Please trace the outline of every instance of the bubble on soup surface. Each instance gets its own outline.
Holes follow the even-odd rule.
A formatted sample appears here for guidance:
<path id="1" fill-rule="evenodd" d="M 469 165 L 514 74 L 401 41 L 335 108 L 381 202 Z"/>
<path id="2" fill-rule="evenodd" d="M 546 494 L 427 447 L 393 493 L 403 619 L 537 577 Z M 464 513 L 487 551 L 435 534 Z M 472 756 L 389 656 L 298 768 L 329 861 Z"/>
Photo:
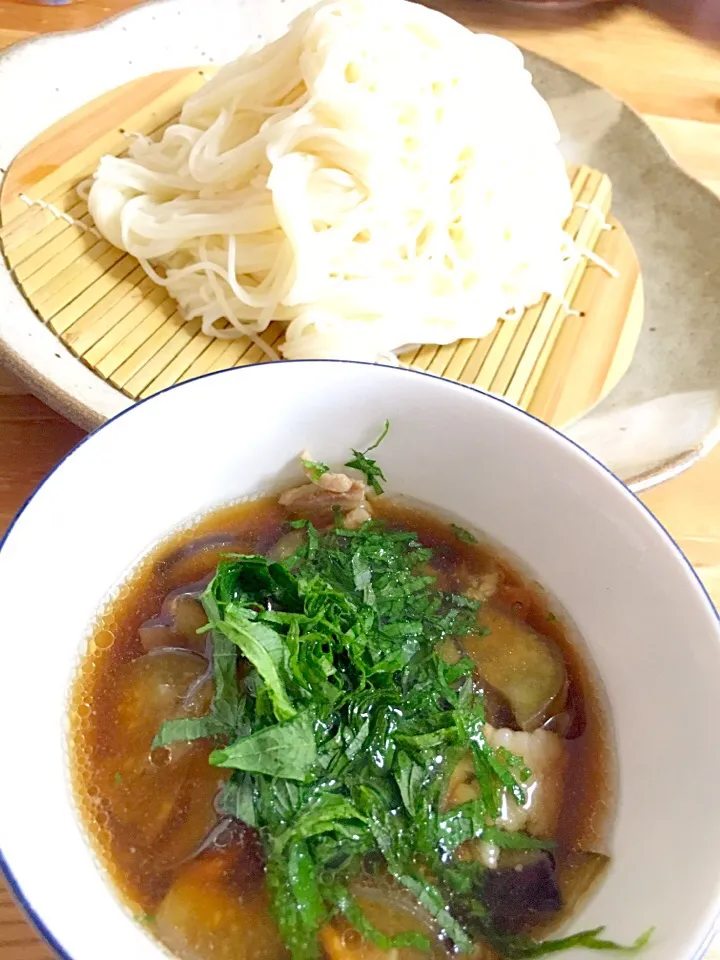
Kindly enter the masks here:
<path id="1" fill-rule="evenodd" d="M 104 628 L 96 632 L 93 639 L 94 647 L 98 650 L 106 650 L 111 648 L 115 641 L 115 635 L 111 630 Z"/>
<path id="2" fill-rule="evenodd" d="M 163 746 L 151 750 L 149 754 L 149 761 L 151 765 L 159 769 L 163 768 L 172 762 L 172 752 L 170 746 Z"/>
<path id="3" fill-rule="evenodd" d="M 112 841 L 112 832 L 109 826 L 105 825 L 98 825 L 96 832 L 96 838 L 98 843 L 102 849 L 106 849 Z"/>

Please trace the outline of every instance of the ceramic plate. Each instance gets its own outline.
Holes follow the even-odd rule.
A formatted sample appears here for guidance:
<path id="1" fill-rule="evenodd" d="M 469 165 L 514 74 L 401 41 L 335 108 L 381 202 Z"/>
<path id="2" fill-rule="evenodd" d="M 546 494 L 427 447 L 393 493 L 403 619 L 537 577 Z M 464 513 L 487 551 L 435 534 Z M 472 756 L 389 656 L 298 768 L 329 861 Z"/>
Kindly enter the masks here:
<path id="1" fill-rule="evenodd" d="M 549 100 L 559 123 L 566 160 L 606 171 L 614 183 L 613 211 L 627 229 L 643 269 L 646 308 L 645 323 L 632 366 L 617 388 L 596 408 L 566 431 L 639 491 L 686 468 L 711 449 L 720 437 L 720 329 L 715 316 L 720 297 L 717 239 L 720 235 L 720 203 L 709 191 L 681 171 L 640 118 L 605 91 L 557 65 L 528 53 L 527 64 L 541 93 Z M 47 127 L 86 102 L 138 76 L 172 68 L 232 60 L 248 44 L 275 37 L 308 0 L 212 0 L 212 18 L 197 0 L 159 0 L 128 12 L 87 32 L 46 36 L 11 48 L 0 59 L 0 168 L 7 169 L 18 151 Z M 0 356 L 40 397 L 81 426 L 92 428 L 133 402 L 99 378 L 70 353 L 35 316 L 4 265 L 0 265 Z"/>

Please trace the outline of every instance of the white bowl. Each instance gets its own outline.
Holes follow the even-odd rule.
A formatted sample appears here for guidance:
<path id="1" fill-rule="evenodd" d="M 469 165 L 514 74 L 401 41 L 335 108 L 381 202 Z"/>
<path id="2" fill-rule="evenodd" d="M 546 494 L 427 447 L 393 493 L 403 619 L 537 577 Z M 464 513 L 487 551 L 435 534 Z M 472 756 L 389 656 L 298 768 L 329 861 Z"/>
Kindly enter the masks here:
<path id="1" fill-rule="evenodd" d="M 586 641 L 608 693 L 617 740 L 620 786 L 611 871 L 571 928 L 606 924 L 611 937 L 627 942 L 651 925 L 658 928 L 646 960 L 689 960 L 700 956 L 711 936 L 720 901 L 720 767 L 716 739 L 720 724 L 720 627 L 714 610 L 687 561 L 659 524 L 610 473 L 568 440 L 508 404 L 462 386 L 402 369 L 317 361 L 259 365 L 208 376 L 172 389 L 128 410 L 83 441 L 43 484 L 17 518 L 0 551 L 0 601 L 3 617 L 2 693 L 0 697 L 0 851 L 13 888 L 40 929 L 62 955 L 73 960 L 157 960 L 163 952 L 126 913 L 100 875 L 85 840 L 69 793 L 64 739 L 67 690 L 90 624 L 101 604 L 149 548 L 175 528 L 218 505 L 274 487 L 297 474 L 296 457 L 305 446 L 320 460 L 342 463 L 349 448 L 370 443 L 387 416 L 392 427 L 378 454 L 390 488 L 452 513 L 485 532 L 522 561 L 562 604 Z M 592 956 L 575 950 L 566 957 Z"/>

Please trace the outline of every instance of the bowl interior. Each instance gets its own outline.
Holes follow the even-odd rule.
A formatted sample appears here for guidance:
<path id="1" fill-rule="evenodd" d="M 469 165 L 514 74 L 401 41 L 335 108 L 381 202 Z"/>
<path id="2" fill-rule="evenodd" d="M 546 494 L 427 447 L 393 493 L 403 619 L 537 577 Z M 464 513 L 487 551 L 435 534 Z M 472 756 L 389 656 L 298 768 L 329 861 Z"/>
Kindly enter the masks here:
<path id="1" fill-rule="evenodd" d="M 650 925 L 658 927 L 648 960 L 687 960 L 697 955 L 710 933 L 720 897 L 720 821 L 708 799 L 720 791 L 715 739 L 720 720 L 720 633 L 715 613 L 692 570 L 657 522 L 611 475 L 567 440 L 504 403 L 464 387 L 405 370 L 348 363 L 313 361 L 242 368 L 186 383 L 126 412 L 86 440 L 46 481 L 16 521 L 0 552 L 0 593 L 4 618 L 3 673 L 10 679 L 0 699 L 0 759 L 4 788 L 0 793 L 0 851 L 19 893 L 65 955 L 77 960 L 154 959 L 162 952 L 124 911 L 100 877 L 77 821 L 69 792 L 64 741 L 66 693 L 93 616 L 147 549 L 178 527 L 215 506 L 273 488 L 298 476 L 296 456 L 305 447 L 319 460 L 342 464 L 349 448 L 370 444 L 387 417 L 392 427 L 378 454 L 389 488 L 450 512 L 512 552 L 562 604 L 587 644 L 607 691 L 617 740 L 620 786 L 611 872 L 573 926 L 607 925 L 611 937 L 629 942 Z M 52 826 L 52 854 L 37 840 L 39 824 Z"/>

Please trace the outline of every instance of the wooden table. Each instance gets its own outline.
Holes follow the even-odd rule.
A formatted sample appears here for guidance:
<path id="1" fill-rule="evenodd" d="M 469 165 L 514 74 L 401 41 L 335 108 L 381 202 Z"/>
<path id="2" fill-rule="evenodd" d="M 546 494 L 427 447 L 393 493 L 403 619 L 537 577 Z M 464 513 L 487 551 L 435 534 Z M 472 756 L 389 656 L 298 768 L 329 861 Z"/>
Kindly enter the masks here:
<path id="1" fill-rule="evenodd" d="M 720 195 L 720 50 L 705 46 L 634 8 L 609 8 L 540 20 L 481 0 L 434 0 L 433 4 L 474 27 L 500 33 L 526 47 L 551 58 L 615 92 L 643 114 L 681 164 Z M 64 454 L 81 438 L 82 432 L 34 398 L 7 373 L 0 368 L 0 531 L 5 528 L 30 492 Z M 720 600 L 720 448 L 685 474 L 646 494 L 643 498 L 685 550 L 717 604 Z M 47 31 L 74 29 L 89 25 L 135 4 L 138 0 L 87 0 L 65 7 L 44 7 L 0 0 L 0 48 Z M 28 925 L 0 881 L 0 960 L 48 960 L 53 955 Z M 719 946 L 711 954 L 720 960 Z"/>

